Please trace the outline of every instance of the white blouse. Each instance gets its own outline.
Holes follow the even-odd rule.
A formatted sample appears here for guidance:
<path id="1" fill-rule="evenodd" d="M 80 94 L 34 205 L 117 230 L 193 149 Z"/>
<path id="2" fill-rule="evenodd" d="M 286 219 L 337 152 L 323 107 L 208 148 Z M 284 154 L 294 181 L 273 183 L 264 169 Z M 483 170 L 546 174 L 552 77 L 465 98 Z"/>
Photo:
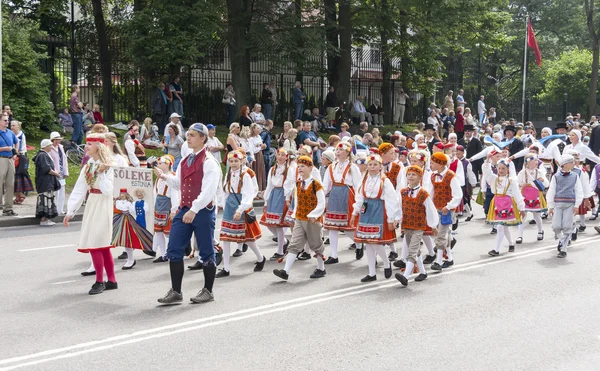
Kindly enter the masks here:
<path id="1" fill-rule="evenodd" d="M 249 138 L 252 148 L 252 153 L 255 154 L 263 150 L 262 149 L 261 147 L 263 143 L 262 138 L 259 136 L 254 136 L 250 138 Z"/>
<path id="2" fill-rule="evenodd" d="M 517 183 L 514 178 L 508 177 L 500 177 L 492 172 L 490 163 L 484 163 L 482 166 L 482 170 L 484 178 L 490 185 L 491 189 L 494 194 L 502 194 L 506 188 L 506 195 L 512 197 L 516 201 L 518 209 L 522 211 L 525 207 L 524 200 Z"/>
<path id="3" fill-rule="evenodd" d="M 68 200 L 67 207 L 67 216 L 73 217 L 82 204 L 85 199 L 89 189 L 90 189 L 85 178 L 86 168 L 91 167 L 94 172 L 101 164 L 90 157 L 87 163 L 82 169 L 75 185 Z M 98 174 L 93 188 L 99 189 L 103 195 L 112 198 L 113 196 L 114 172 L 109 168 L 104 172 Z"/>
<path id="4" fill-rule="evenodd" d="M 383 190 L 380 198 L 384 201 L 387 215 L 387 222 L 391 223 L 397 220 L 401 220 L 401 194 L 396 192 L 390 180 L 386 178 L 383 178 Z M 382 178 L 381 175 L 378 174 L 373 176 L 369 175 L 364 184 L 364 192 L 368 198 L 376 198 L 380 191 Z M 353 214 L 358 215 L 362 207 L 365 198 L 363 195 L 363 185 L 358 186 L 358 190 L 355 195 L 354 209 Z"/>
<path id="5" fill-rule="evenodd" d="M 250 209 L 253 205 L 253 201 L 257 194 L 257 190 L 253 183 L 252 177 L 244 170 L 243 179 L 240 195 L 237 196 L 240 203 L 235 212 L 241 213 L 246 210 Z M 226 200 L 230 193 L 237 193 L 240 180 L 241 169 L 236 170 L 230 170 L 229 184 L 224 183 L 225 188 L 221 200 L 220 205 L 221 209 L 225 207 Z"/>
<path id="6" fill-rule="evenodd" d="M 279 187 L 283 187 L 285 199 L 288 200 L 293 192 L 295 184 L 295 168 L 288 166 L 287 172 L 284 184 L 284 173 L 286 166 L 284 165 L 276 164 L 274 175 L 272 169 L 268 170 L 267 186 L 265 190 L 264 195 L 265 204 L 268 202 L 271 192 L 274 188 Z"/>
<path id="7" fill-rule="evenodd" d="M 344 179 L 342 179 L 344 171 L 350 162 L 347 160 L 343 162 L 336 162 L 330 165 L 329 169 L 333 169 L 333 171 L 329 170 L 325 172 L 324 186 L 326 194 L 329 194 L 333 186 L 333 183 L 342 183 L 346 185 L 354 187 L 355 190 L 360 186 L 361 182 L 360 174 L 361 175 L 360 170 L 356 164 L 351 164 L 349 170 L 346 175 Z M 333 173 L 333 180 L 331 177 L 331 173 Z"/>
<path id="8" fill-rule="evenodd" d="M 544 166 L 531 170 L 524 167 L 519 173 L 517 178 L 519 186 L 523 187 L 526 185 L 530 185 L 535 187 L 534 180 L 538 179 L 542 179 L 542 183 L 546 188 L 549 186 L 549 182 L 546 176 L 546 170 Z"/>

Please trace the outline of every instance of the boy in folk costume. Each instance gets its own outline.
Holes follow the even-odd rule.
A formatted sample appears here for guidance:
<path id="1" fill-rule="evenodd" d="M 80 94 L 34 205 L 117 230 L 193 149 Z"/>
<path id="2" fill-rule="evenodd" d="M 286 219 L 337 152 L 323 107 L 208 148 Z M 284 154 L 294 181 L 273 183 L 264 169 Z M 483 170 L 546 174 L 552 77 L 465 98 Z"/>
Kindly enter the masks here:
<path id="1" fill-rule="evenodd" d="M 308 242 L 310 249 L 316 254 L 317 264 L 317 268 L 309 278 L 321 278 L 326 275 L 323 252 L 324 252 L 324 246 L 321 238 L 322 224 L 322 216 L 326 206 L 324 189 L 318 180 L 313 179 L 311 175 L 313 164 L 312 159 L 307 156 L 301 156 L 297 161 L 298 170 L 301 180 L 297 182 L 295 190 L 297 204 L 293 213 L 295 220 L 292 232 L 292 239 L 285 260 L 285 265 L 284 269 L 275 269 L 273 272 L 276 276 L 284 280 L 287 280 L 292 267 L 299 253 L 303 250 L 306 243 Z"/>
<path id="2" fill-rule="evenodd" d="M 488 184 L 493 195 L 486 218 L 486 223 L 495 225 L 497 229 L 497 241 L 496 248 L 487 252 L 491 257 L 499 256 L 499 249 L 505 235 L 509 243 L 509 252 L 514 252 L 515 246 L 510 234 L 509 226 L 520 225 L 522 219 L 525 215 L 525 204 L 517 180 L 509 176 L 509 164 L 507 159 L 499 159 L 496 164 L 496 174 L 492 170 L 492 166 L 489 161 L 483 164 L 482 169 L 483 177 Z M 496 155 L 492 153 L 488 153 L 488 159 Z"/>
<path id="3" fill-rule="evenodd" d="M 356 227 L 350 222 L 355 200 L 355 191 L 358 187 L 361 181 L 359 168 L 350 159 L 351 147 L 347 142 L 341 142 L 337 145 L 336 152 L 337 161 L 331 165 L 326 173 L 323 184 L 325 191 L 329 196 L 327 203 L 327 209 L 324 220 L 324 228 L 329 231 L 329 238 L 331 249 L 331 255 L 324 264 L 335 264 L 339 262 L 338 257 L 338 235 L 339 231 L 353 231 Z M 355 255 L 359 256 L 359 252 L 357 251 Z M 357 245 L 357 250 L 362 249 Z"/>
<path id="4" fill-rule="evenodd" d="M 567 247 L 572 233 L 574 218 L 574 209 L 579 207 L 583 201 L 583 190 L 580 177 L 576 173 L 572 171 L 574 167 L 574 159 L 572 155 L 565 154 L 560 157 L 559 162 L 560 169 L 551 179 L 547 195 L 549 214 L 552 218 L 552 228 L 556 236 L 559 236 L 558 253 L 557 258 L 565 258 L 567 255 Z"/>
<path id="5" fill-rule="evenodd" d="M 381 173 L 382 165 L 382 159 L 378 154 L 368 155 L 368 172 L 357 191 L 351 222 L 353 226 L 357 220 L 358 222 L 354 237 L 356 242 L 365 244 L 367 255 L 369 273 L 360 282 L 370 282 L 376 280 L 376 255 L 380 256 L 384 263 L 385 279 L 390 278 L 392 274 L 391 264 L 385 253 L 385 244 L 393 244 L 396 240 L 396 224 L 401 218 L 401 211 L 397 193 L 391 181 Z"/>
<path id="6" fill-rule="evenodd" d="M 261 236 L 261 230 L 253 208 L 253 201 L 258 192 L 254 184 L 247 168 L 241 168 L 245 156 L 239 151 L 233 151 L 227 154 L 229 169 L 223 187 L 223 199 L 220 206 L 223 210 L 220 238 L 223 244 L 223 259 L 224 267 L 216 274 L 217 278 L 230 276 L 230 263 L 231 251 L 230 242 L 245 243 L 255 253 L 257 260 L 254 269 L 255 273 L 263 270 L 266 259 L 260 251 L 256 243 Z"/>
<path id="7" fill-rule="evenodd" d="M 393 161 L 393 158 L 395 154 L 395 148 L 392 144 L 388 143 L 383 143 L 379 146 L 378 151 L 381 157 L 384 175 L 388 178 L 395 190 L 398 192 L 400 183 L 401 183 L 403 166 Z M 398 258 L 398 254 L 396 246 L 394 242 L 389 244 L 391 250 L 388 257 L 389 261 L 394 261 Z"/>
<path id="8" fill-rule="evenodd" d="M 590 185 L 590 178 L 584 167 L 584 164 L 580 162 L 580 153 L 575 149 L 569 148 L 567 147 L 564 152 L 574 157 L 574 167 L 572 171 L 579 175 L 581 181 L 583 194 L 583 200 L 580 206 L 575 211 L 575 215 L 579 216 L 579 228 L 576 226 L 577 222 L 575 219 L 574 223 L 573 232 L 571 238 L 572 241 L 577 240 L 578 232 L 584 232 L 586 228 L 585 221 L 585 215 L 594 208 L 593 191 Z"/>
<path id="9" fill-rule="evenodd" d="M 547 211 L 547 205 L 543 191 L 549 186 L 549 182 L 546 176 L 545 167 L 538 165 L 538 159 L 537 155 L 531 153 L 525 156 L 525 163 L 517 178 L 518 184 L 524 199 L 525 206 L 522 210 L 526 212 L 531 212 L 538 229 L 537 240 L 541 241 L 544 237 L 541 214 Z M 523 240 L 524 227 L 524 223 L 519 225 L 519 236 L 516 241 L 517 244 L 521 244 Z"/>
<path id="10" fill-rule="evenodd" d="M 284 256 L 284 246 L 290 243 L 284 238 L 284 228 L 288 227 L 284 219 L 288 210 L 288 206 L 285 200 L 289 200 L 293 192 L 295 181 L 295 169 L 290 167 L 288 163 L 288 154 L 285 149 L 281 148 L 277 151 L 276 158 L 276 164 L 272 167 L 268 173 L 267 186 L 264 193 L 264 198 L 265 202 L 264 209 L 260 224 L 266 226 L 277 238 L 278 250 L 269 260 L 278 260 Z"/>
<path id="11" fill-rule="evenodd" d="M 464 168 L 462 162 L 458 158 L 456 154 L 456 143 L 448 143 L 444 145 L 444 152 L 448 158 L 448 168 L 456 174 L 454 175 L 458 178 L 461 189 L 465 186 L 466 182 Z M 458 227 L 458 222 L 457 213 L 462 213 L 464 209 L 463 201 L 461 198 L 461 201 L 455 210 L 453 214 L 452 221 L 452 235 L 457 233 L 453 231 L 456 231 Z M 456 243 L 456 239 L 452 236 L 451 243 L 451 248 L 453 248 Z M 451 133 L 455 138 L 455 134 Z"/>
<path id="12" fill-rule="evenodd" d="M 175 162 L 173 156 L 168 154 L 162 156 L 157 162 L 155 173 L 157 177 L 154 189 L 154 196 L 155 200 L 154 211 L 154 225 L 153 250 L 158 256 L 152 263 L 167 262 L 166 251 L 168 244 L 169 235 L 172 224 L 172 220 L 175 215 L 180 199 L 179 191 L 175 190 L 168 186 L 166 180 L 159 178 L 158 174 L 167 174 L 173 176 L 176 174 L 172 171 L 172 167 Z"/>
<path id="13" fill-rule="evenodd" d="M 462 199 L 462 190 L 460 186 L 459 181 L 454 172 L 447 168 L 448 161 L 448 157 L 443 153 L 438 152 L 433 154 L 431 158 L 430 166 L 433 173 L 431 176 L 431 186 L 430 191 L 434 204 L 440 215 L 440 221 L 438 227 L 438 233 L 435 240 L 435 244 L 437 249 L 437 258 L 430 268 L 433 270 L 440 271 L 444 268 L 448 268 L 454 264 L 450 242 L 452 224 L 454 216 L 454 210 L 460 203 Z M 443 263 L 444 251 L 447 253 L 447 260 Z"/>
<path id="14" fill-rule="evenodd" d="M 401 190 L 401 208 L 403 212 L 402 227 L 405 242 L 408 247 L 408 253 L 405 270 L 403 274 L 399 273 L 395 274 L 396 279 L 401 282 L 403 286 L 408 286 L 408 278 L 412 273 L 414 266 L 418 266 L 419 275 L 415 279 L 417 282 L 425 280 L 427 276 L 420 250 L 420 243 L 424 233 L 428 227 L 436 234 L 439 221 L 439 216 L 432 199 L 427 191 L 420 186 L 423 175 L 423 169 L 417 166 L 409 166 L 407 169 L 407 187 Z"/>
<path id="15" fill-rule="evenodd" d="M 466 159 L 465 154 L 464 147 L 460 145 L 456 147 L 458 160 L 462 163 L 465 176 L 465 184 L 462 188 L 463 192 L 463 205 L 464 211 L 467 215 L 465 221 L 469 221 L 473 219 L 473 214 L 471 204 L 471 198 L 473 193 L 473 189 L 477 183 L 477 178 L 472 168 L 472 164 Z"/>

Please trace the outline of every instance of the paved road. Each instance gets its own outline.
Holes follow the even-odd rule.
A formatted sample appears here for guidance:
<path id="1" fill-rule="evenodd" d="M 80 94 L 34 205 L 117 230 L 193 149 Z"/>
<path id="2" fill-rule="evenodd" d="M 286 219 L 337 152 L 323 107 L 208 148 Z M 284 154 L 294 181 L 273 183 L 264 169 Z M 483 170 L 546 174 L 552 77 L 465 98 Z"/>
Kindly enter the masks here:
<path id="1" fill-rule="evenodd" d="M 597 270 L 599 239 L 593 229 L 581 234 L 564 261 L 556 258 L 555 242 L 551 238 L 535 243 L 535 226 L 526 225 L 525 243 L 509 255 L 503 247 L 501 258 L 489 258 L 486 253 L 496 241 L 480 218 L 460 225 L 455 255 L 455 266 L 420 283 L 411 282 L 407 288 L 379 273 L 380 281 L 364 285 L 358 281 L 367 273 L 366 260 L 354 261 L 354 252 L 342 248 L 339 265 L 328 267 L 326 279 L 309 280 L 315 261 L 297 262 L 288 282 L 282 282 L 271 273 L 278 263 L 268 262 L 263 272 L 253 273 L 254 256 L 250 251 L 240 258 L 232 258 L 232 276 L 216 281 L 214 304 L 158 307 L 156 301 L 169 287 L 168 264 L 156 265 L 140 253 L 137 266 L 132 271 L 116 271 L 120 289 L 92 297 L 86 294 L 95 278 L 78 275 L 89 265 L 88 256 L 75 252 L 79 226 L 44 229 L 37 227 L 2 229 L 0 243 L 2 247 L 0 304 L 0 370 L 194 370 L 218 368 L 222 370 L 363 370 L 368 368 L 386 370 L 600 370 L 600 288 Z M 185 272 L 183 292 L 186 301 L 202 286 L 202 273 Z M 260 245 L 268 257 L 277 249 L 266 229 Z M 339 238 L 343 247 L 350 243 L 347 237 Z M 553 236 L 546 225 L 546 236 Z"/>

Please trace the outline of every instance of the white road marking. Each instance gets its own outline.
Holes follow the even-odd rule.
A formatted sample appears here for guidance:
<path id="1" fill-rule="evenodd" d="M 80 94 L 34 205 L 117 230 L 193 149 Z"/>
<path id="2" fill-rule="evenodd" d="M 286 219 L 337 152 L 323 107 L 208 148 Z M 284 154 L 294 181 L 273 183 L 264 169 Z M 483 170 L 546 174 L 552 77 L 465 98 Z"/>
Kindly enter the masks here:
<path id="1" fill-rule="evenodd" d="M 70 283 L 77 282 L 76 280 L 71 280 L 67 281 L 64 281 L 52 283 L 52 285 L 58 285 Z"/>
<path id="2" fill-rule="evenodd" d="M 217 315 L 211 317 L 177 323 L 156 328 L 139 331 L 129 334 L 118 335 L 100 340 L 77 344 L 26 355 L 0 360 L 0 365 L 14 364 L 0 369 L 1 370 L 9 370 L 36 365 L 56 360 L 69 358 L 122 346 L 210 327 L 274 313 L 357 295 L 394 286 L 401 285 L 395 280 L 390 282 L 380 283 L 363 284 L 351 287 L 284 301 Z M 450 270 L 445 270 L 437 274 L 429 275 L 427 279 L 431 279 L 483 267 L 543 254 L 556 249 L 556 244 L 511 254 L 506 257 L 494 258 L 490 257 L 471 262 L 456 265 Z M 569 248 L 584 245 L 593 240 L 598 240 L 597 236 L 584 239 L 580 239 Z M 45 356 L 49 357 L 22 363 L 16 363 Z M 72 352 L 79 349 L 83 350 Z"/>
<path id="3" fill-rule="evenodd" d="M 73 244 L 69 244 L 67 245 L 61 245 L 45 247 L 34 248 L 18 250 L 20 252 L 25 252 L 42 250 L 53 249 L 68 247 L 73 247 L 77 245 Z"/>

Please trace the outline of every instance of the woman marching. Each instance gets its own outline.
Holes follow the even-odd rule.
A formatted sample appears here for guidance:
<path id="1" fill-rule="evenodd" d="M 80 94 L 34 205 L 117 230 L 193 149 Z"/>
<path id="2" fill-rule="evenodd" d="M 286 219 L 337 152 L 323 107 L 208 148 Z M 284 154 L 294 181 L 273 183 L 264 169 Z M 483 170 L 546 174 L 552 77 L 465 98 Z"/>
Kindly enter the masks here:
<path id="1" fill-rule="evenodd" d="M 351 148 L 350 144 L 346 142 L 340 142 L 336 149 L 336 153 L 337 161 L 329 166 L 329 171 L 326 172 L 324 183 L 325 193 L 329 195 L 324 221 L 324 228 L 329 231 L 329 238 L 331 249 L 331 255 L 325 262 L 325 264 L 335 264 L 339 262 L 338 255 L 338 231 L 353 231 L 356 225 L 351 223 L 351 216 L 353 211 L 355 200 L 355 190 L 360 184 L 360 171 L 358 167 L 351 162 L 350 154 Z M 362 255 L 362 251 L 356 251 L 357 257 Z M 361 250 L 357 245 L 357 250 Z"/>
<path id="2" fill-rule="evenodd" d="M 265 202 L 264 211 L 259 224 L 266 226 L 277 238 L 278 246 L 278 250 L 269 260 L 278 260 L 284 256 L 284 248 L 286 248 L 290 241 L 286 241 L 284 235 L 284 230 L 288 225 L 284 219 L 288 210 L 287 200 L 290 200 L 294 189 L 295 181 L 295 169 L 289 166 L 288 159 L 288 154 L 285 149 L 281 148 L 277 151 L 276 158 L 276 163 L 269 172 L 268 176 L 267 185 L 264 195 Z"/>
<path id="3" fill-rule="evenodd" d="M 245 154 L 239 150 L 227 154 L 229 168 L 223 188 L 222 200 L 220 206 L 223 210 L 223 216 L 221 225 L 220 238 L 223 244 L 223 256 L 224 268 L 216 274 L 217 278 L 226 277 L 230 275 L 231 242 L 240 243 L 246 243 L 251 250 L 255 253 L 257 260 L 254 271 L 258 272 L 263 270 L 266 259 L 259 250 L 255 241 L 261 238 L 261 229 L 256 219 L 253 207 L 253 201 L 257 194 L 257 190 L 249 173 L 249 169 L 242 169 L 242 165 Z"/>
<path id="4" fill-rule="evenodd" d="M 113 259 L 110 249 L 114 247 L 111 243 L 111 238 L 113 230 L 113 187 L 114 173 L 108 169 L 112 164 L 112 157 L 109 149 L 106 145 L 104 135 L 100 134 L 88 134 L 86 141 L 86 153 L 91 157 L 82 169 L 68 201 L 67 214 L 64 219 L 63 224 L 68 227 L 71 220 L 86 198 L 86 194 L 89 193 L 83 217 L 78 251 L 91 254 L 96 273 L 96 281 L 89 292 L 90 295 L 99 294 L 106 290 L 112 290 L 118 287 L 115 276 Z M 104 282 L 104 271 L 106 271 L 108 281 Z"/>
<path id="5" fill-rule="evenodd" d="M 394 243 L 396 239 L 396 224 L 401 218 L 398 196 L 391 181 L 382 173 L 382 161 L 379 155 L 373 154 L 368 156 L 367 164 L 368 172 L 357 191 L 350 225 L 354 225 L 358 221 L 354 237 L 355 243 L 365 243 L 369 271 L 368 275 L 361 279 L 361 282 L 370 282 L 376 280 L 376 255 L 380 256 L 384 263 L 384 274 L 386 279 L 390 278 L 392 274 L 391 264 L 386 255 L 385 246 Z"/>
<path id="6" fill-rule="evenodd" d="M 543 240 L 544 236 L 541 214 L 547 211 L 547 204 L 543 192 L 549 185 L 549 182 L 546 176 L 546 172 L 545 167 L 539 166 L 538 157 L 534 154 L 525 155 L 525 165 L 518 175 L 518 182 L 525 204 L 523 211 L 532 213 L 538 230 L 537 239 L 539 241 Z M 519 224 L 519 236 L 516 241 L 517 244 L 521 244 L 523 240 L 524 224 Z"/>
<path id="7" fill-rule="evenodd" d="M 486 219 L 486 223 L 496 225 L 497 231 L 497 241 L 496 248 L 488 252 L 488 255 L 495 257 L 500 255 L 499 251 L 504 235 L 509 243 L 509 252 L 513 252 L 515 248 L 514 243 L 510 235 L 509 226 L 520 225 L 522 219 L 525 215 L 525 204 L 517 183 L 509 174 L 509 162 L 505 159 L 501 159 L 496 162 L 497 175 L 492 170 L 492 164 L 488 161 L 482 166 L 483 176 L 486 182 L 490 185 L 490 189 L 493 195 L 490 204 Z M 501 156 L 497 153 L 493 152 L 487 155 L 488 160 L 495 156 Z"/>

